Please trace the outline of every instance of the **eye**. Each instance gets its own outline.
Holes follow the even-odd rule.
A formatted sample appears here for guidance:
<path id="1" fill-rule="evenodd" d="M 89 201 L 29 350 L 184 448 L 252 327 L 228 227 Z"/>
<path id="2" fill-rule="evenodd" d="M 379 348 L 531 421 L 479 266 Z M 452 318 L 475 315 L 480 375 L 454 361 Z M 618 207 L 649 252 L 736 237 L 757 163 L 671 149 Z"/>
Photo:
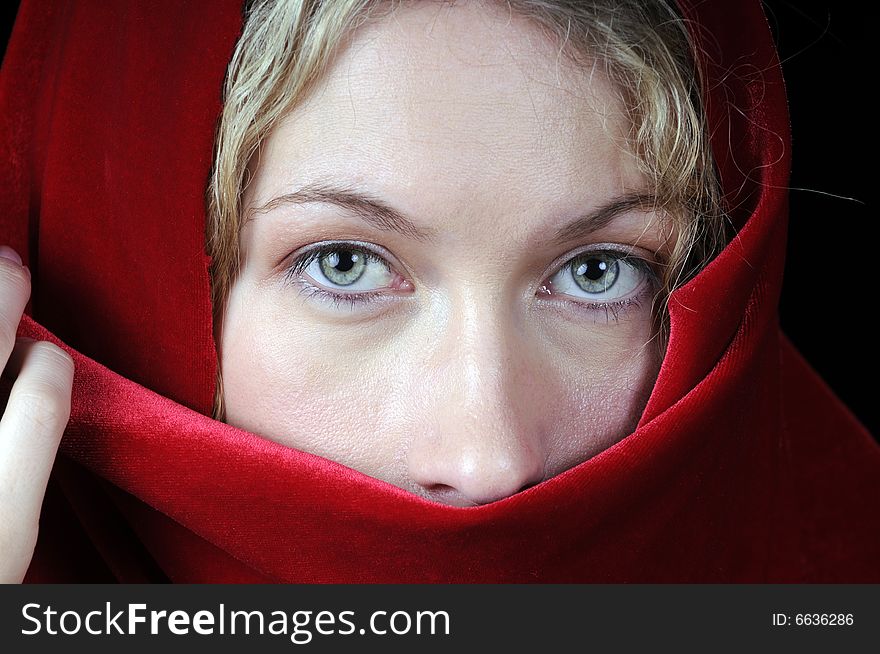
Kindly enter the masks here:
<path id="1" fill-rule="evenodd" d="M 548 294 L 560 293 L 601 303 L 622 300 L 628 297 L 642 286 L 645 281 L 654 275 L 648 262 L 624 253 L 606 250 L 583 252 L 570 260 L 542 286 L 541 293 Z"/>
<path id="2" fill-rule="evenodd" d="M 330 288 L 351 291 L 363 291 L 380 290 L 390 285 L 396 276 L 384 259 L 369 250 L 345 244 L 329 244 L 314 249 L 306 253 L 294 263 L 289 272 L 308 275 L 313 281 Z"/>
<path id="3" fill-rule="evenodd" d="M 387 270 L 374 264 L 370 255 L 364 251 L 351 248 L 338 248 L 318 254 L 306 272 L 314 278 L 318 275 L 317 281 L 348 288 L 352 290 L 362 287 L 364 283 L 374 278 L 388 276 Z"/>
<path id="4" fill-rule="evenodd" d="M 327 243 L 311 249 L 297 257 L 284 274 L 284 282 L 297 286 L 302 294 L 329 302 L 335 306 L 345 301 L 351 309 L 356 305 L 378 300 L 382 290 L 411 290 L 412 285 L 392 269 L 385 259 L 367 247 L 348 243 Z"/>
<path id="5" fill-rule="evenodd" d="M 353 243 L 337 242 L 319 245 L 299 255 L 284 273 L 284 283 L 295 286 L 302 295 L 325 302 L 335 307 L 346 304 L 350 310 L 358 306 L 394 298 L 385 291 L 413 291 L 413 285 L 394 270 L 389 263 L 369 246 Z M 629 253 L 606 249 L 584 252 L 571 259 L 540 287 L 539 293 L 547 295 L 563 294 L 581 299 L 577 303 L 585 310 L 611 310 L 616 318 L 618 307 L 637 303 L 636 291 L 643 288 L 645 281 L 656 281 L 656 276 L 648 262 Z"/>

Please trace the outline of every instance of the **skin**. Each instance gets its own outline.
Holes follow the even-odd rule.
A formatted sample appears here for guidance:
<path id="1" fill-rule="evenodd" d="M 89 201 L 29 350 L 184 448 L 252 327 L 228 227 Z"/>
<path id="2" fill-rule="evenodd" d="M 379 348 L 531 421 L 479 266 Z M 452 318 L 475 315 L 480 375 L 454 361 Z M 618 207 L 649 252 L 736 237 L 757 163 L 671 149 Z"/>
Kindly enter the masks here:
<path id="1" fill-rule="evenodd" d="M 0 381 L 0 508 L 0 583 L 19 583 L 23 580 L 32 558 L 37 539 L 41 506 L 61 438 L 70 416 L 74 363 L 70 355 L 54 343 L 15 336 L 31 291 L 31 278 L 18 253 L 4 244 L 0 249 L 0 363 L 2 370 Z"/>
<path id="2" fill-rule="evenodd" d="M 415 4 L 358 28 L 311 94 L 272 130 L 251 166 L 252 178 L 242 199 L 250 211 L 310 183 L 331 181 L 369 194 L 404 213 L 434 240 L 415 239 L 374 227 L 333 203 L 278 204 L 251 213 L 241 233 L 242 267 L 232 289 L 218 337 L 227 422 L 283 444 L 331 459 L 435 502 L 464 507 L 498 501 L 569 469 L 613 445 L 634 430 L 655 382 L 663 354 L 654 337 L 652 276 L 621 262 L 619 280 L 603 295 L 593 295 L 556 275 L 576 254 L 622 246 L 657 267 L 671 247 L 660 216 L 647 209 L 631 209 L 589 235 L 554 244 L 552 237 L 564 224 L 618 195 L 646 190 L 647 183 L 622 138 L 629 128 L 616 92 L 599 67 L 585 70 L 567 66 L 550 40 L 529 23 L 492 6 Z M 380 302 L 352 307 L 312 297 L 284 279 L 286 269 L 310 246 L 335 241 L 357 241 L 375 246 L 389 265 L 369 263 L 372 278 L 356 292 L 379 292 Z M 313 264 L 297 278 L 322 289 L 348 292 Z M 613 295 L 625 286 L 625 276 L 633 291 L 618 298 Z"/>

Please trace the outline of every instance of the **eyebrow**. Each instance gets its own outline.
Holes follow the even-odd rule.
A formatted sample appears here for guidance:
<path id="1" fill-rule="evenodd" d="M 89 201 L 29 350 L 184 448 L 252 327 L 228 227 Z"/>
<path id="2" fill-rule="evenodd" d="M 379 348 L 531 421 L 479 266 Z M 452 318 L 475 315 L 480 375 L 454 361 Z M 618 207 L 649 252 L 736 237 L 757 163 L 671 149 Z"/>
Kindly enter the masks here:
<path id="1" fill-rule="evenodd" d="M 249 211 L 246 222 L 254 219 L 256 215 L 268 212 L 280 206 L 295 205 L 317 202 L 334 204 L 352 213 L 379 230 L 395 232 L 411 239 L 430 242 L 439 233 L 436 228 L 420 228 L 403 213 L 376 197 L 353 188 L 330 183 L 317 182 L 308 184 L 295 191 L 275 197 L 259 207 Z M 574 219 L 558 230 L 550 240 L 550 244 L 557 245 L 586 236 L 606 226 L 618 216 L 633 210 L 647 211 L 657 206 L 657 199 L 654 194 L 643 192 L 633 192 L 612 198 L 598 207 Z"/>

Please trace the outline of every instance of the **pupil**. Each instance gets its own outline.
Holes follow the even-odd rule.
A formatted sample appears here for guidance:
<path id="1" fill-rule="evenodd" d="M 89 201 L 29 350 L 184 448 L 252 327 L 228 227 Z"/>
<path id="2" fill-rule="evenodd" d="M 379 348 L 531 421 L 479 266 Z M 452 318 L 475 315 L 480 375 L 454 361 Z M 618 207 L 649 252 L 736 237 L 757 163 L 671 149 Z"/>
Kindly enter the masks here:
<path id="1" fill-rule="evenodd" d="M 577 273 L 582 276 L 584 276 L 593 281 L 596 281 L 604 275 L 608 267 L 606 262 L 595 258 L 593 258 L 588 260 L 579 266 Z"/>
<path id="2" fill-rule="evenodd" d="M 358 256 L 350 251 L 338 251 L 331 254 L 329 258 L 329 261 L 332 267 L 344 272 L 350 271 L 353 267 L 358 258 Z"/>

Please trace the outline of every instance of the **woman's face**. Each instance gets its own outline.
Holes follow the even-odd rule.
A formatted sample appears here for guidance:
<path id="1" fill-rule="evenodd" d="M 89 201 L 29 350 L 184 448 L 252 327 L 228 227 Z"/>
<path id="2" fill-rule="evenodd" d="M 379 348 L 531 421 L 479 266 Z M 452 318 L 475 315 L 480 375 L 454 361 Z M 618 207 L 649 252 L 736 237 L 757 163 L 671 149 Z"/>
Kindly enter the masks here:
<path id="1" fill-rule="evenodd" d="M 227 422 L 281 443 L 329 458 L 429 499 L 460 507 L 496 501 L 566 470 L 609 447 L 635 428 L 656 378 L 663 355 L 653 335 L 652 299 L 657 289 L 653 276 L 669 245 L 646 192 L 646 181 L 623 142 L 627 127 L 619 100 L 599 67 L 575 71 L 537 29 L 503 11 L 468 3 L 449 7 L 426 3 L 398 8 L 395 14 L 360 28 L 311 95 L 276 127 L 265 141 L 243 199 L 249 218 L 241 234 L 242 270 L 231 291 L 219 341 Z"/>

